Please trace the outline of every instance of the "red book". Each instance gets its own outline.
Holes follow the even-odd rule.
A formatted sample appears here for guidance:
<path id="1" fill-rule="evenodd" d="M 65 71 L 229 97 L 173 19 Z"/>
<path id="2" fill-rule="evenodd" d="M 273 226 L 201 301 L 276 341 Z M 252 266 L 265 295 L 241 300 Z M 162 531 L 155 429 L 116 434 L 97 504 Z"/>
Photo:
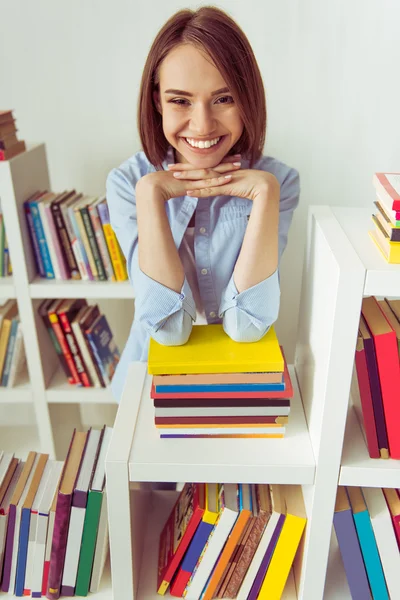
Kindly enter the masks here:
<path id="1" fill-rule="evenodd" d="M 87 368 L 82 356 L 82 354 L 71 326 L 72 322 L 82 307 L 87 305 L 86 299 L 66 299 L 57 309 L 57 314 L 61 323 L 70 352 L 77 371 L 80 383 L 85 387 L 91 387 L 91 381 L 89 377 Z"/>
<path id="2" fill-rule="evenodd" d="M 373 338 L 375 349 L 385 417 L 386 426 L 389 444 L 389 452 L 391 458 L 400 459 L 400 404 L 399 400 L 400 380 L 400 370 L 396 334 L 383 313 L 375 297 L 363 298 L 362 307 L 362 313 L 366 321 Z"/>
<path id="3" fill-rule="evenodd" d="M 371 458 L 380 458 L 380 454 L 373 405 L 372 397 L 364 344 L 364 336 L 370 336 L 366 327 L 365 322 L 361 316 L 359 333 L 357 341 L 355 360 L 356 371 L 358 383 L 358 391 L 355 386 L 353 392 L 353 400 L 357 410 L 361 404 L 362 419 L 367 442 L 368 451 Z"/>
<path id="4" fill-rule="evenodd" d="M 202 518 L 205 508 L 205 484 L 190 483 L 186 483 L 183 488 L 172 510 L 160 536 L 158 567 L 158 573 L 157 590 L 160 595 L 165 594 L 177 569 Z"/>
<path id="5" fill-rule="evenodd" d="M 63 300 L 56 300 L 51 306 L 48 311 L 48 317 L 54 332 L 62 351 L 70 373 L 70 377 L 68 379 L 69 383 L 76 384 L 80 386 L 81 384 L 77 370 L 68 345 L 63 328 L 61 326 L 57 312 L 58 308 L 63 304 Z"/>
<path id="6" fill-rule="evenodd" d="M 399 495 L 397 490 L 393 488 L 383 488 L 384 495 L 390 512 L 393 525 L 396 537 L 397 542 L 400 550 L 400 500 Z"/>

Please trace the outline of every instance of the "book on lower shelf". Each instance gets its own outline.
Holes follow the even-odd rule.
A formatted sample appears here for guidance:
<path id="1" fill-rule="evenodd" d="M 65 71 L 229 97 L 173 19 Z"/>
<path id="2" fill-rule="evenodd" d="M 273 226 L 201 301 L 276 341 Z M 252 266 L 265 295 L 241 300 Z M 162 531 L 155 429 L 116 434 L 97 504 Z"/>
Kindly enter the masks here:
<path id="1" fill-rule="evenodd" d="M 160 595 L 165 595 L 169 589 L 171 596 L 190 599 L 233 598 L 254 600 L 258 598 L 279 599 L 282 594 L 305 529 L 307 519 L 300 486 L 257 484 L 194 484 L 184 486 L 160 535 L 157 590 Z"/>
<path id="2" fill-rule="evenodd" d="M 101 314 L 98 305 L 89 305 L 86 299 L 59 299 L 55 300 L 44 300 L 37 310 L 50 336 L 54 348 L 58 356 L 60 363 L 69 383 L 81 387 L 105 387 L 110 384 L 120 357 L 119 351 L 114 340 L 113 335 L 105 315 Z"/>
<path id="3" fill-rule="evenodd" d="M 113 429 L 105 426 L 100 430 L 90 428 L 88 432 L 73 432 L 69 450 L 65 461 L 50 460 L 48 455 L 30 452 L 25 461 L 15 457 L 13 453 L 0 452 L 0 582 L 2 591 L 19 596 L 58 598 L 62 596 L 87 595 L 98 590 L 108 549 L 108 524 L 106 511 L 105 460 Z"/>
<path id="4" fill-rule="evenodd" d="M 279 343 L 273 325 L 258 342 L 242 344 L 234 341 L 224 332 L 222 325 L 200 325 L 193 328 L 189 340 L 182 346 L 163 346 L 151 338 L 148 361 L 148 372 L 153 375 L 150 394 L 155 410 L 155 424 L 161 438 L 210 438 L 241 437 L 283 438 L 290 411 L 290 402 L 293 395 L 293 388 L 283 350 Z"/>

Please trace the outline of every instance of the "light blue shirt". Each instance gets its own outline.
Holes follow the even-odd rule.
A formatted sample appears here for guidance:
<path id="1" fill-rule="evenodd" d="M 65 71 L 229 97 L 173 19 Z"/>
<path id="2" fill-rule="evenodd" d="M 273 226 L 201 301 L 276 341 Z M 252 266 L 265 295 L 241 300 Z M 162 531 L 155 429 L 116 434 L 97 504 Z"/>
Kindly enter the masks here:
<path id="1" fill-rule="evenodd" d="M 255 285 L 239 293 L 233 279 L 233 272 L 242 244 L 253 203 L 248 199 L 223 195 L 205 198 L 186 196 L 170 199 L 165 206 L 175 245 L 179 249 L 186 229 L 195 210 L 195 256 L 198 285 L 208 324 L 222 323 L 225 331 L 234 341 L 251 342 L 261 339 L 278 317 L 280 300 L 279 267 L 272 275 Z M 118 403 L 122 393 L 129 363 L 133 361 L 147 361 L 150 337 L 165 345 L 183 345 L 189 338 L 193 323 L 196 319 L 196 308 L 192 292 L 186 277 L 179 293 L 154 280 L 141 271 L 138 262 L 138 231 L 136 209 L 135 188 L 137 181 L 147 173 L 157 171 L 140 150 L 108 174 L 106 185 L 106 192 L 111 224 L 127 261 L 127 270 L 135 295 L 135 313 L 129 336 L 112 381 L 112 392 Z M 293 212 L 299 201 L 300 188 L 298 171 L 271 157 L 261 156 L 252 168 L 272 173 L 280 183 L 279 262 L 285 247 Z M 173 147 L 169 146 L 166 158 L 163 162 L 163 170 L 168 170 L 167 165 L 174 162 Z M 242 169 L 249 168 L 249 160 L 242 159 Z"/>

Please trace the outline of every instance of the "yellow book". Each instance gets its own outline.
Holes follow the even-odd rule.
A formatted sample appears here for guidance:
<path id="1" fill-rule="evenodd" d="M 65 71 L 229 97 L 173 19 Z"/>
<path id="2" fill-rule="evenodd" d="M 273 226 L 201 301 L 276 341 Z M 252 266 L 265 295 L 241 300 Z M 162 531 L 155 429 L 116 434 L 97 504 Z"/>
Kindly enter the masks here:
<path id="1" fill-rule="evenodd" d="M 17 316 L 18 312 L 18 306 L 16 301 L 12 300 L 5 304 L 4 310 L 1 328 L 0 341 L 0 382 L 2 375 L 4 366 L 7 352 L 7 348 L 11 330 L 12 323 L 12 319 Z"/>
<path id="2" fill-rule="evenodd" d="M 165 346 L 150 338 L 148 361 L 148 373 L 153 375 L 174 374 L 227 373 L 262 372 L 284 372 L 284 360 L 273 325 L 259 341 L 247 343 L 233 341 L 225 332 L 222 324 L 194 325 L 189 339 L 184 345 L 176 346 Z"/>
<path id="3" fill-rule="evenodd" d="M 215 525 L 217 519 L 219 514 L 218 506 L 219 498 L 219 489 L 217 483 L 205 483 L 205 509 L 203 514 L 202 521 L 212 525 Z"/>
<path id="4" fill-rule="evenodd" d="M 288 576 L 303 534 L 306 523 L 306 514 L 302 494 L 301 487 L 297 485 L 284 485 L 284 491 L 286 506 L 286 517 L 274 551 L 257 600 L 280 600 L 284 590 Z"/>
<path id="5" fill-rule="evenodd" d="M 117 281 L 125 281 L 128 277 L 126 267 L 126 263 L 125 258 L 122 252 L 117 239 L 111 225 L 107 223 L 103 223 L 102 228 L 103 226 L 104 235 L 109 252 L 112 263 Z"/>
<path id="6" fill-rule="evenodd" d="M 389 240 L 389 237 L 382 227 L 377 226 L 376 229 L 368 232 L 371 238 L 380 251 L 387 262 L 393 264 L 400 264 L 400 242 L 393 242 Z M 377 224 L 375 220 L 375 224 Z"/>

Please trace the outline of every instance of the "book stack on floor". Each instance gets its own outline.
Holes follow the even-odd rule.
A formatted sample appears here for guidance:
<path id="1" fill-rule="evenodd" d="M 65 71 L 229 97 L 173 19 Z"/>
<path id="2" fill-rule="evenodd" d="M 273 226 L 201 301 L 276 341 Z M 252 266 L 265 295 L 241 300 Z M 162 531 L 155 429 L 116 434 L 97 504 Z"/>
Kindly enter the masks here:
<path id="1" fill-rule="evenodd" d="M 18 140 L 17 135 L 18 128 L 17 130 L 15 119 L 12 110 L 0 110 L 0 161 L 8 160 L 21 153 L 26 150 L 25 143 L 23 140 Z"/>
<path id="2" fill-rule="evenodd" d="M 18 306 L 16 300 L 10 299 L 0 306 L 0 386 L 10 388 L 15 386 L 27 376 L 27 368 L 25 351 L 22 328 L 18 312 Z"/>
<path id="3" fill-rule="evenodd" d="M 148 359 L 148 372 L 153 375 L 151 393 L 155 408 L 155 424 L 162 438 L 245 437 L 284 438 L 293 390 L 286 362 L 273 326 L 259 341 L 252 343 L 239 343 L 234 341 L 225 333 L 222 324 L 194 326 L 187 344 L 179 346 L 163 346 L 151 338 Z"/>
<path id="4" fill-rule="evenodd" d="M 100 313 L 98 304 L 89 306 L 86 299 L 59 299 L 55 300 L 44 300 L 40 305 L 38 311 L 48 331 L 69 384 L 87 387 L 106 387 L 110 384 L 120 357 L 120 353 L 114 341 L 112 332 L 105 315 Z"/>
<path id="5" fill-rule="evenodd" d="M 400 459 L 400 299 L 390 299 L 378 300 L 374 297 L 363 298 L 352 383 L 351 394 L 358 418 L 361 424 L 370 458 L 387 458 Z"/>
<path id="6" fill-rule="evenodd" d="M 400 548 L 400 500 L 399 491 L 395 489 L 366 488 L 352 487 L 338 487 L 333 524 L 344 566 L 352 598 L 359 598 L 365 600 L 374 598 L 382 600 L 399 597 Z"/>
<path id="7" fill-rule="evenodd" d="M 6 277 L 12 275 L 12 266 L 9 252 L 7 234 L 6 235 L 5 225 L 1 205 L 1 197 L 0 200 L 0 277 Z"/>
<path id="8" fill-rule="evenodd" d="M 400 173 L 375 173 L 373 177 L 373 184 L 375 188 L 377 199 L 374 203 L 378 212 L 371 216 L 376 228 L 368 233 L 384 257 L 389 263 L 393 263 L 400 264 Z"/>
<path id="9" fill-rule="evenodd" d="M 9 453 L 0 452 L 0 590 L 16 596 L 46 597 L 52 599 L 62 596 L 87 595 L 98 590 L 108 550 L 108 528 L 105 481 L 105 459 L 113 429 L 105 426 L 101 430 L 91 429 L 87 432 L 78 432 L 74 430 L 65 462 L 50 460 L 48 455 L 30 452 L 24 461 Z"/>
<path id="10" fill-rule="evenodd" d="M 157 590 L 160 595 L 165 595 L 168 589 L 173 597 L 183 597 L 189 600 L 210 600 L 214 598 L 236 598 L 240 600 L 278 600 L 281 596 L 306 525 L 306 515 L 300 486 L 259 484 L 209 483 L 186 483 L 183 488 L 160 535 Z"/>
<path id="11" fill-rule="evenodd" d="M 84 195 L 73 190 L 56 193 L 45 190 L 36 192 L 24 202 L 24 207 L 29 234 L 39 276 L 48 279 L 66 280 L 70 279 L 98 281 L 127 281 L 126 261 L 110 223 L 109 212 L 105 196 L 99 197 Z"/>

